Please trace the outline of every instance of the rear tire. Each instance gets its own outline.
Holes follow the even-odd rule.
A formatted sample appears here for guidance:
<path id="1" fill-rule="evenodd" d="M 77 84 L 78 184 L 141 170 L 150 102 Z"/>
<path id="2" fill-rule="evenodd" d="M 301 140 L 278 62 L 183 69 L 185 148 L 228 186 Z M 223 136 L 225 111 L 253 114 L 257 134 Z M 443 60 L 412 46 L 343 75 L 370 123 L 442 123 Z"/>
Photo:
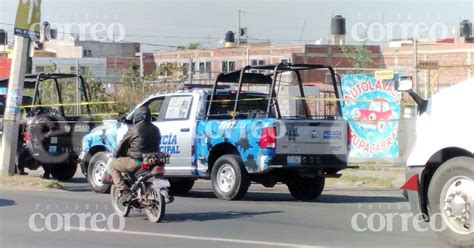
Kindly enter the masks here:
<path id="1" fill-rule="evenodd" d="M 172 194 L 177 195 L 182 195 L 187 193 L 191 190 L 194 185 L 195 181 L 194 179 L 184 179 L 182 180 L 170 181 L 170 188 L 169 188 Z"/>
<path id="2" fill-rule="evenodd" d="M 318 176 L 314 178 L 306 178 L 298 176 L 294 176 L 288 183 L 287 181 L 287 186 L 291 194 L 296 200 L 305 201 L 309 201 L 313 200 L 317 198 L 321 195 L 325 185 L 325 178 Z"/>
<path id="3" fill-rule="evenodd" d="M 437 234 L 453 246 L 470 247 L 474 246 L 474 227 L 463 224 L 453 217 L 459 216 L 463 209 L 469 208 L 473 208 L 469 202 L 464 201 L 462 197 L 473 193 L 470 188 L 466 190 L 462 185 L 474 181 L 474 159 L 469 157 L 457 157 L 447 161 L 438 168 L 433 176 L 429 186 L 428 193 L 431 221 L 433 221 L 437 230 L 442 230 Z M 446 207 L 452 211 L 450 212 L 456 216 L 450 217 L 448 212 L 445 208 Z M 454 193 L 454 198 L 449 197 Z M 450 202 L 450 208 L 447 202 Z"/>
<path id="4" fill-rule="evenodd" d="M 98 152 L 92 156 L 87 169 L 87 180 L 89 185 L 94 192 L 101 193 L 108 193 L 110 189 L 111 188 L 109 184 L 106 184 L 102 183 L 102 176 L 105 170 L 106 165 L 109 159 L 106 152 Z"/>
<path id="5" fill-rule="evenodd" d="M 165 214 L 166 208 L 165 200 L 162 194 L 161 193 L 156 191 L 152 184 L 148 184 L 147 186 L 148 194 L 154 194 L 154 196 L 158 201 L 159 202 L 155 202 L 153 207 L 149 207 L 145 208 L 145 212 L 149 221 L 153 223 L 157 223 L 161 221 L 163 218 Z"/>
<path id="6" fill-rule="evenodd" d="M 242 198 L 247 192 L 250 185 L 249 177 L 245 169 L 242 159 L 237 155 L 224 155 L 217 160 L 214 165 L 212 169 L 211 180 L 214 193 L 219 199 L 228 200 L 237 200 Z"/>
<path id="7" fill-rule="evenodd" d="M 51 172 L 52 177 L 60 181 L 65 181 L 69 180 L 73 178 L 77 170 L 77 163 L 71 162 L 73 163 L 62 164 L 58 164 L 52 165 Z"/>

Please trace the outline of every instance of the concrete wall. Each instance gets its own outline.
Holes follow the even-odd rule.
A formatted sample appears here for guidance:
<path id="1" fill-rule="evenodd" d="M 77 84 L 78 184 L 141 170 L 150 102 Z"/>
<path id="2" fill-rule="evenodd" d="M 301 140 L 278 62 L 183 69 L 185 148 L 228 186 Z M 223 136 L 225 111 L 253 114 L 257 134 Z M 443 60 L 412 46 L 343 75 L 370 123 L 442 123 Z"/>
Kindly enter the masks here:
<path id="1" fill-rule="evenodd" d="M 33 57 L 33 73 L 42 72 L 37 70 L 41 68 L 41 67 L 45 67 L 49 66 L 53 63 L 56 64 L 57 68 L 56 72 L 65 73 L 76 73 L 75 68 L 76 70 L 76 59 L 55 58 L 51 58 Z M 107 58 L 83 58 L 81 59 L 77 59 L 80 67 L 84 67 L 91 71 L 94 76 L 103 79 L 107 79 L 108 75 L 107 74 Z"/>
<path id="2" fill-rule="evenodd" d="M 125 57 L 136 57 L 136 53 L 140 52 L 140 43 L 119 43 L 109 42 L 87 41 L 65 40 L 51 40 L 43 43 L 43 50 L 50 51 L 56 53 L 56 57 L 61 58 L 69 58 L 98 57 L 108 57 L 112 56 Z M 90 51 L 90 55 L 83 53 L 86 51 Z"/>

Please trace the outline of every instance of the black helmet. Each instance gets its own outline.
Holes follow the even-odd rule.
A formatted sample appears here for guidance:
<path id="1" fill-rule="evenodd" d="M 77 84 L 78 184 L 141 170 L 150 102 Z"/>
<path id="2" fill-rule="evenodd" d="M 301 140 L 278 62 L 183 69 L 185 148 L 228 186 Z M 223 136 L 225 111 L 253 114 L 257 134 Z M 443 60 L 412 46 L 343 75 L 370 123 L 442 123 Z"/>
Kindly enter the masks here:
<path id="1" fill-rule="evenodd" d="M 143 121 L 150 123 L 151 121 L 151 112 L 148 106 L 141 106 L 134 112 L 133 117 L 133 123 L 135 124 L 140 122 Z"/>

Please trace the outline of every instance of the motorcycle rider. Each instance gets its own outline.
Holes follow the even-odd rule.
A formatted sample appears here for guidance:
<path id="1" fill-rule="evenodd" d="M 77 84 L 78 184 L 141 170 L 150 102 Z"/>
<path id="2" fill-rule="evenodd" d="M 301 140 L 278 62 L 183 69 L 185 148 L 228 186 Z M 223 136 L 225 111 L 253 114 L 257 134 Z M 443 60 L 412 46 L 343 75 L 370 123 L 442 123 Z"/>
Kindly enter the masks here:
<path id="1" fill-rule="evenodd" d="M 122 172 L 132 173 L 139 169 L 143 158 L 143 154 L 157 152 L 161 149 L 159 147 L 161 139 L 160 131 L 156 126 L 151 123 L 151 112 L 148 106 L 141 106 L 133 113 L 133 124 L 124 136 L 113 155 L 116 159 L 111 162 L 111 176 L 116 187 L 120 192 L 118 202 L 125 202 L 130 201 L 133 197 L 122 176 Z"/>

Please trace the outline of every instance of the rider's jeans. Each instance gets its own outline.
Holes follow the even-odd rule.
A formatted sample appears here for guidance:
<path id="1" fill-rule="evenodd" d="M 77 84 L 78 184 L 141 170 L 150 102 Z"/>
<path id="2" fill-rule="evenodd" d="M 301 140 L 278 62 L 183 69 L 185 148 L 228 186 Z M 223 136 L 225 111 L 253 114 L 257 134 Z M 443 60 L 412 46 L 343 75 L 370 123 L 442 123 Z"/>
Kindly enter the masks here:
<path id="1" fill-rule="evenodd" d="M 111 175 L 114 183 L 117 189 L 121 191 L 126 190 L 128 190 L 128 186 L 126 184 L 124 180 L 121 172 L 130 173 L 135 172 L 138 168 L 135 159 L 130 158 L 126 157 L 121 157 L 111 162 L 110 167 L 111 165 Z"/>

